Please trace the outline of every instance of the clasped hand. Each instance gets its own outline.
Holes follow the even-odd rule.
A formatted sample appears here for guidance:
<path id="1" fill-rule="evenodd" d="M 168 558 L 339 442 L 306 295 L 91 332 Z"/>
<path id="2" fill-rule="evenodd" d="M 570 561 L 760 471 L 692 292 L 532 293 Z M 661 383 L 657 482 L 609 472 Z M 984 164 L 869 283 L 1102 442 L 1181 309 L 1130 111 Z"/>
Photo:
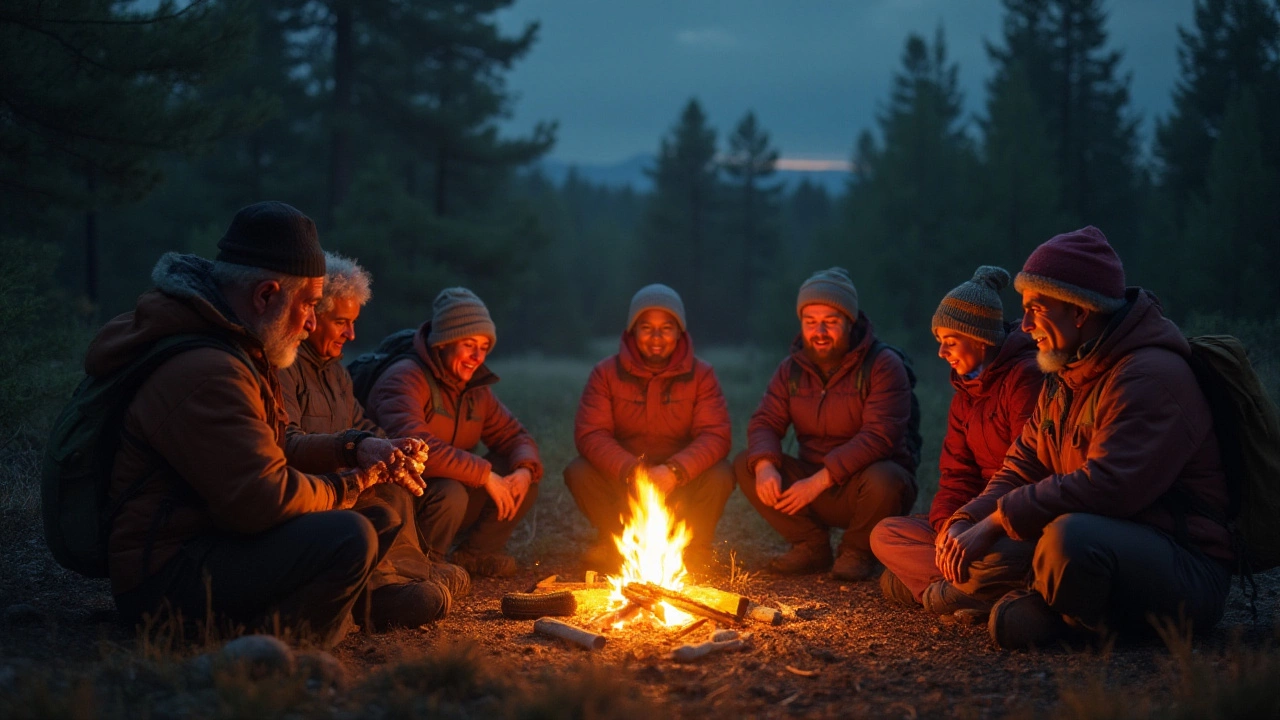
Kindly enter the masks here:
<path id="1" fill-rule="evenodd" d="M 802 510 L 833 484 L 825 467 L 808 477 L 797 481 L 784 491 L 781 489 L 782 481 L 781 474 L 770 461 L 761 461 L 756 468 L 756 490 L 759 498 L 765 504 L 789 515 L 794 515 Z"/>
<path id="2" fill-rule="evenodd" d="M 424 495 L 425 482 L 421 476 L 428 456 L 428 447 L 425 441 L 418 438 L 402 438 L 390 440 L 368 436 L 357 445 L 357 461 L 362 472 L 366 477 L 362 485 L 366 488 L 381 482 L 394 482 L 416 496 Z"/>
<path id="3" fill-rule="evenodd" d="M 943 534 L 938 535 L 935 545 L 937 567 L 947 581 L 953 584 L 968 582 L 970 565 L 977 559 L 986 554 L 991 547 L 1004 531 L 999 521 L 998 510 L 975 525 L 963 520 L 952 523 Z"/>
<path id="4" fill-rule="evenodd" d="M 528 492 L 532 479 L 530 471 L 526 468 L 519 468 L 508 475 L 502 476 L 491 471 L 484 485 L 485 489 L 492 499 L 497 507 L 497 520 L 502 521 L 514 519 Z"/>

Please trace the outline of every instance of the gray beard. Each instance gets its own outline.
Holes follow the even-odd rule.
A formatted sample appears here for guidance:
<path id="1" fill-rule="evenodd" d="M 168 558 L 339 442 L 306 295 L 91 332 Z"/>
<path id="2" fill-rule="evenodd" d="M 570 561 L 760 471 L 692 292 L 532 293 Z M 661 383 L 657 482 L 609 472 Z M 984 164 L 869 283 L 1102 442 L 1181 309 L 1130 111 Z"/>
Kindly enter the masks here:
<path id="1" fill-rule="evenodd" d="M 1037 363 L 1040 370 L 1044 373 L 1057 373 L 1064 369 L 1070 361 L 1070 356 L 1067 352 L 1060 350 L 1051 350 L 1037 352 Z"/>
<path id="2" fill-rule="evenodd" d="M 290 336 L 287 331 L 288 313 L 289 305 L 284 305 L 277 311 L 262 318 L 254 330 L 263 345 L 267 360 L 275 368 L 282 369 L 290 367 L 296 360 L 300 342 L 306 339 L 308 335 L 305 331 L 295 336 Z"/>

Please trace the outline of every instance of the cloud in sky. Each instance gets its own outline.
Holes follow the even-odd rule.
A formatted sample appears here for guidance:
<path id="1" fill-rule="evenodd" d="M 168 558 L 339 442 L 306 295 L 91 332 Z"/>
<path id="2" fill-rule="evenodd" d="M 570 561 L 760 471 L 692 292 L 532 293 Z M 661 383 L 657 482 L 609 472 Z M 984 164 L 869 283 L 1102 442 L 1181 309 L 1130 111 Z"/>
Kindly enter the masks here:
<path id="1" fill-rule="evenodd" d="M 676 40 L 679 45 L 696 49 L 713 50 L 726 50 L 737 46 L 738 42 L 736 37 L 726 29 L 718 27 L 696 29 L 681 29 L 676 34 Z"/>

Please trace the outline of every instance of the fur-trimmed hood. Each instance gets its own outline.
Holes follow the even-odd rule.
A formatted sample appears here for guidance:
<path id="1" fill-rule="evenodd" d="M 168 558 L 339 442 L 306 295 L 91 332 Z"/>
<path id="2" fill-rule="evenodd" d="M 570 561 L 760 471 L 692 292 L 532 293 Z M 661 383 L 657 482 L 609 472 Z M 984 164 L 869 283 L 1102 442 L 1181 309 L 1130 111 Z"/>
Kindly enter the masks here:
<path id="1" fill-rule="evenodd" d="M 218 332 L 235 337 L 248 347 L 260 347 L 260 341 L 241 324 L 212 278 L 212 262 L 197 256 L 169 252 L 160 257 L 151 275 L 156 288 L 140 296 L 134 310 L 115 317 L 100 330 L 86 353 L 85 370 L 90 376 L 105 376 L 123 367 L 143 353 L 159 339 L 177 334 Z"/>

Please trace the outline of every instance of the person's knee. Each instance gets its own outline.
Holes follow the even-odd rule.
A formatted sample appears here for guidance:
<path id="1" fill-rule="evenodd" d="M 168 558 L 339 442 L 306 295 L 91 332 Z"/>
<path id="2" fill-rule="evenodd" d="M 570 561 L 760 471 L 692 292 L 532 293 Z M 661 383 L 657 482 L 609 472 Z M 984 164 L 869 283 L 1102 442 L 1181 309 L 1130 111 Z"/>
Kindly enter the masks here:
<path id="1" fill-rule="evenodd" d="M 575 498 L 580 496 L 583 492 L 599 481 L 594 467 L 585 458 L 577 457 L 565 467 L 562 473 L 566 487 Z"/>
<path id="2" fill-rule="evenodd" d="M 733 474 L 737 484 L 748 498 L 754 498 L 756 495 L 756 481 L 755 476 L 748 467 L 747 458 L 748 456 L 746 451 L 742 451 L 734 458 L 733 465 Z"/>
<path id="3" fill-rule="evenodd" d="M 374 523 L 360 513 L 351 511 L 334 511 L 328 519 L 324 537 L 329 542 L 332 549 L 332 561 L 329 565 L 333 572 L 355 577 L 367 575 L 376 563 L 378 547 L 378 535 Z"/>
<path id="4" fill-rule="evenodd" d="M 421 499 L 423 505 L 428 508 L 431 515 L 440 516 L 461 515 L 465 513 L 469 497 L 467 489 L 462 483 L 452 479 L 436 478 L 428 481 L 427 486 Z"/>
<path id="5" fill-rule="evenodd" d="M 859 493 L 860 497 L 875 504 L 889 503 L 899 505 L 899 512 L 908 512 L 915 497 L 913 477 L 904 468 L 890 461 L 880 461 L 868 466 L 856 479 L 860 484 Z"/>
<path id="6" fill-rule="evenodd" d="M 1091 527 L 1090 516 L 1076 513 L 1069 513 L 1057 517 L 1045 526 L 1039 539 L 1036 543 L 1033 559 L 1033 563 L 1038 576 L 1054 568 L 1061 568 L 1080 558 L 1085 552 L 1091 536 Z"/>
<path id="7" fill-rule="evenodd" d="M 703 474 L 699 479 L 705 486 L 704 493 L 710 498 L 719 502 L 725 501 L 732 493 L 735 486 L 735 474 L 733 466 L 726 460 L 722 460 L 714 465 Z"/>
<path id="8" fill-rule="evenodd" d="M 870 535 L 870 544 L 872 552 L 879 557 L 890 548 L 901 544 L 905 537 L 902 527 L 907 519 L 899 517 L 890 517 L 880 520 L 872 529 Z"/>

